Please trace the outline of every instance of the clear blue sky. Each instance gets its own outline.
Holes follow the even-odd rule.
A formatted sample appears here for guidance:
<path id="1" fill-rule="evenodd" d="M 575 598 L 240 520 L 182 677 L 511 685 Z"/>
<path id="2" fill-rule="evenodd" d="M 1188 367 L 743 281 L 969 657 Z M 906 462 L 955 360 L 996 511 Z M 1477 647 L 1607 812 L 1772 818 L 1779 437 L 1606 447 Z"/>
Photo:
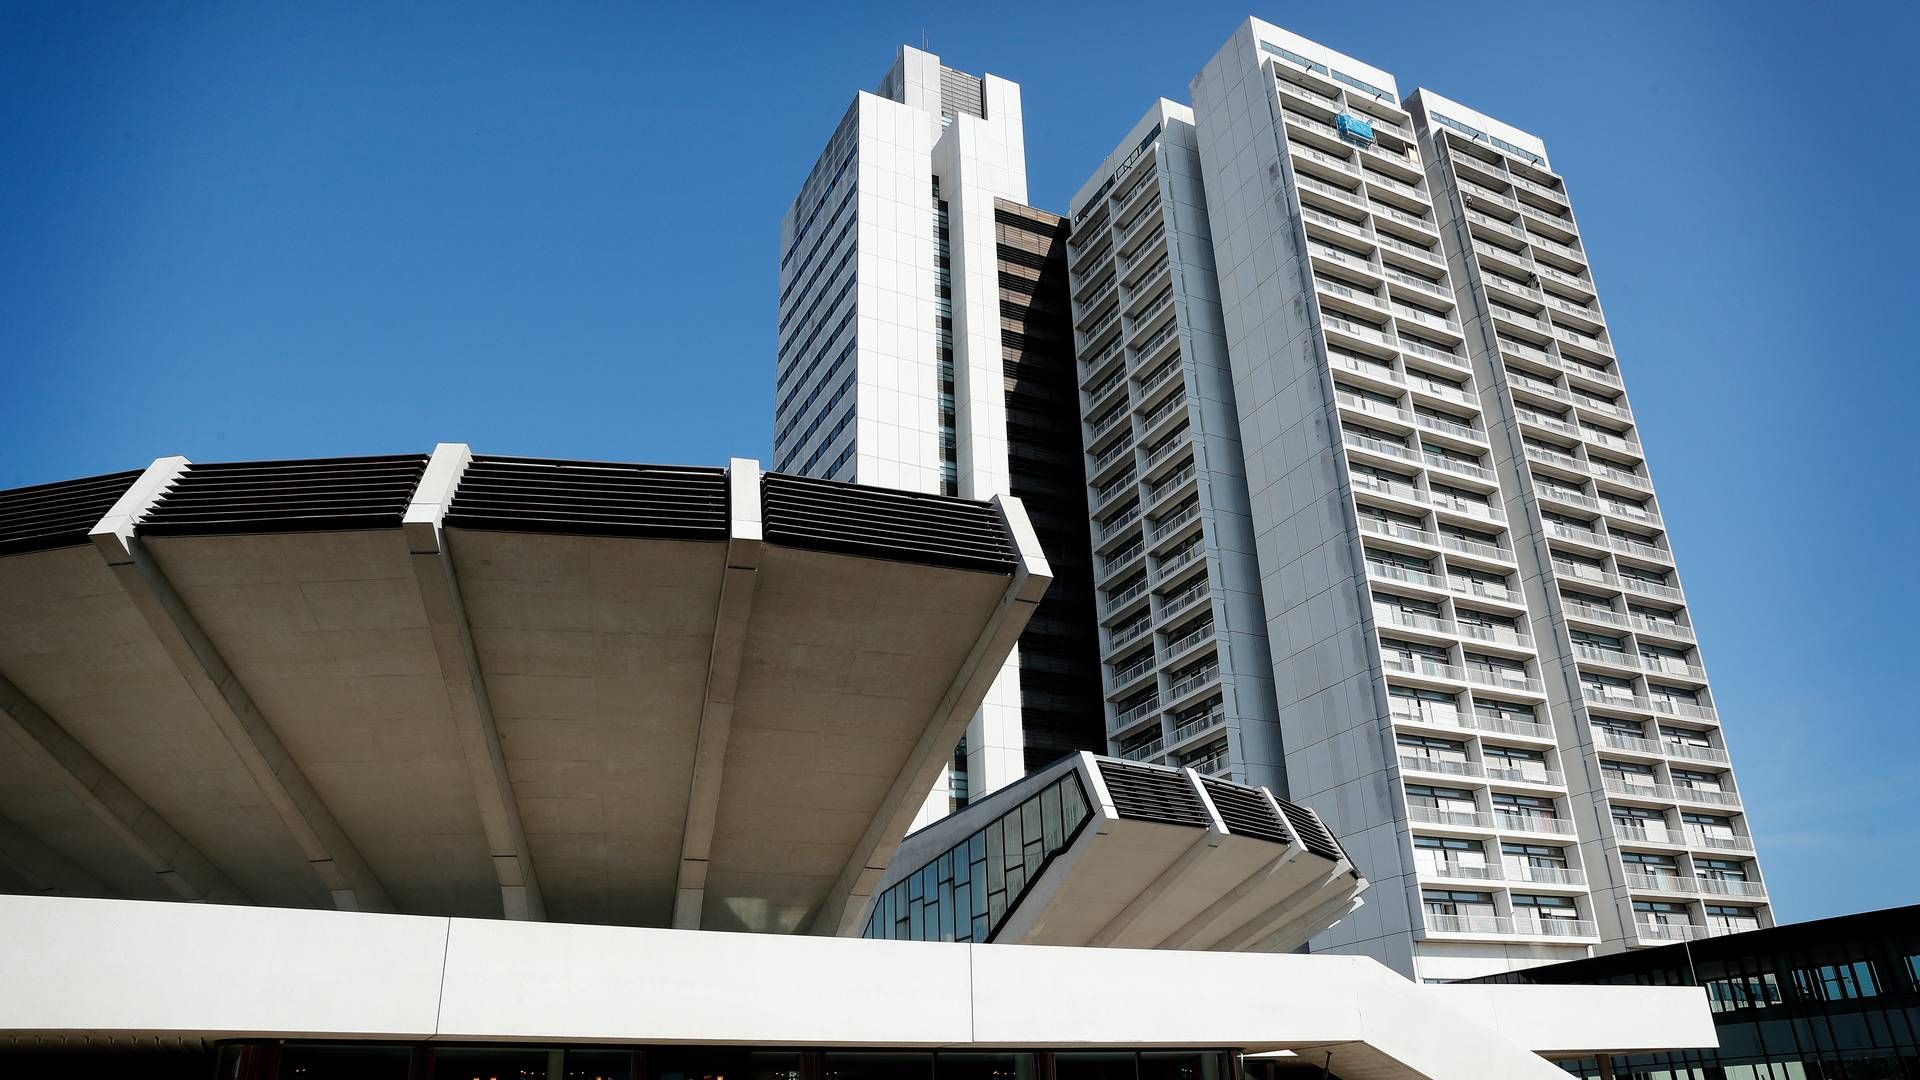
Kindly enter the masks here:
<path id="1" fill-rule="evenodd" d="M 1914 474 L 1920 178 L 1913 69 L 1920 8 L 1709 4 L 1244 5 L 1155 4 L 775 5 L 751 12 L 723 5 L 273 4 L 0 4 L 0 488 L 132 467 L 167 453 L 208 460 L 417 451 L 451 439 L 497 453 L 696 463 L 768 454 L 778 220 L 854 91 L 877 82 L 897 45 L 922 38 L 953 67 L 998 73 L 1023 84 L 1032 201 L 1056 211 L 1156 94 L 1185 99 L 1188 79 L 1245 15 L 1256 14 L 1544 136 L 1573 193 L 1651 459 L 1781 918 L 1796 919 L 1920 900 L 1916 565 L 1900 553 L 1920 535 Z"/>

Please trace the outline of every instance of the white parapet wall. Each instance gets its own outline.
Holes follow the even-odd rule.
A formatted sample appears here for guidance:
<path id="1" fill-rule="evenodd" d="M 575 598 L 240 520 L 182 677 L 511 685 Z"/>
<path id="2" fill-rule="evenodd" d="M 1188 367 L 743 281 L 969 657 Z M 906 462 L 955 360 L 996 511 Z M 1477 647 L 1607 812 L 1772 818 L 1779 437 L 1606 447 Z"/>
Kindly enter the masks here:
<path id="1" fill-rule="evenodd" d="M 1349 1075 L 1476 1078 L 1564 1076 L 1540 1054 L 1715 1046 L 1706 1000 L 1698 988 L 1422 986 L 1367 958 L 875 941 L 88 899 L 0 897 L 0 971 L 0 1035 L 57 1034 L 342 1038 L 869 1047 L 1204 1047 L 1308 1051 Z"/>

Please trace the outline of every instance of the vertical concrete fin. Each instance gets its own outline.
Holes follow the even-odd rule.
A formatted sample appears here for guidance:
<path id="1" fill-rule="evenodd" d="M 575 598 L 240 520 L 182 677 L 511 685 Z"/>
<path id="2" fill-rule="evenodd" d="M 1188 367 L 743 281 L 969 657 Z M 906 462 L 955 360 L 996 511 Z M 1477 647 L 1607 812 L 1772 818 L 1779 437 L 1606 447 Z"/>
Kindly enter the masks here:
<path id="1" fill-rule="evenodd" d="M 0 727 L 96 817 L 108 826 L 146 867 L 158 876 L 172 894 L 183 900 L 248 904 L 249 898 L 76 739 L 8 679 L 0 675 Z"/>
<path id="2" fill-rule="evenodd" d="M 411 564 L 447 694 L 449 714 L 457 730 L 501 896 L 502 915 L 509 920 L 545 920 L 544 899 L 532 859 L 454 565 L 442 523 L 473 454 L 466 444 L 443 443 L 436 445 L 403 519 Z"/>
<path id="3" fill-rule="evenodd" d="M 729 527 L 727 559 L 710 648 L 709 665 L 683 828 L 682 850 L 677 875 L 672 926 L 683 929 L 697 929 L 701 926 L 706 877 L 725 774 L 725 764 L 744 649 L 750 626 L 764 538 L 760 463 L 754 459 L 732 458 L 728 471 Z"/>
<path id="4" fill-rule="evenodd" d="M 252 697 L 134 531 L 150 507 L 189 466 L 185 458 L 175 457 L 156 460 L 91 532 L 90 537 L 176 669 L 234 749 L 341 910 L 392 911 L 392 900 L 307 778 Z"/>

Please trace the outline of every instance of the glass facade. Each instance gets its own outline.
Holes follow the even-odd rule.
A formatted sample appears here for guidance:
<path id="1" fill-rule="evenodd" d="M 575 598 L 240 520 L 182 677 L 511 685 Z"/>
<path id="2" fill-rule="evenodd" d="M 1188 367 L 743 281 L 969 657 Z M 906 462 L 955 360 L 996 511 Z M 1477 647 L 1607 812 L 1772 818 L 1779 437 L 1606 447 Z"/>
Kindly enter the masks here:
<path id="1" fill-rule="evenodd" d="M 1017 902 L 1055 854 L 1067 847 L 1093 815 L 1077 773 L 1071 770 L 879 894 L 862 936 L 870 938 L 973 942 L 988 942 Z"/>
<path id="2" fill-rule="evenodd" d="M 1920 1080 L 1920 905 L 1732 934 L 1700 941 L 1528 969 L 1483 980 L 1490 982 L 1563 984 L 1696 985 L 1705 989 L 1719 1038 L 1719 1050 L 1617 1056 L 1563 1063 L 1569 1073 L 1599 1080 Z"/>

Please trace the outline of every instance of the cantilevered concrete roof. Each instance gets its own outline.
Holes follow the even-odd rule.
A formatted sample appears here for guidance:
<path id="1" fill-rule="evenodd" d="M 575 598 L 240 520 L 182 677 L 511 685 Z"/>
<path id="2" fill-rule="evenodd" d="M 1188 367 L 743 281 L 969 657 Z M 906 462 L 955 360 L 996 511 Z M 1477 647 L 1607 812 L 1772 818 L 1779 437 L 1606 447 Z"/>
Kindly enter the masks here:
<path id="1" fill-rule="evenodd" d="M 761 473 L 750 460 L 710 469 L 485 457 L 446 443 L 426 455 L 207 465 L 169 457 L 138 471 L 0 493 L 0 891 L 765 931 L 834 933 L 864 902 L 1050 579 L 1017 499 L 980 503 Z"/>
<path id="2" fill-rule="evenodd" d="M 1239 784 L 1186 770 L 1082 753 L 1035 773 L 906 838 L 859 925 L 863 936 L 1026 944 L 1260 952 L 1291 951 L 1359 905 L 1367 884 L 1313 810 L 1277 799 L 1265 788 Z M 940 909 L 950 901 L 961 909 L 957 920 Z"/>

